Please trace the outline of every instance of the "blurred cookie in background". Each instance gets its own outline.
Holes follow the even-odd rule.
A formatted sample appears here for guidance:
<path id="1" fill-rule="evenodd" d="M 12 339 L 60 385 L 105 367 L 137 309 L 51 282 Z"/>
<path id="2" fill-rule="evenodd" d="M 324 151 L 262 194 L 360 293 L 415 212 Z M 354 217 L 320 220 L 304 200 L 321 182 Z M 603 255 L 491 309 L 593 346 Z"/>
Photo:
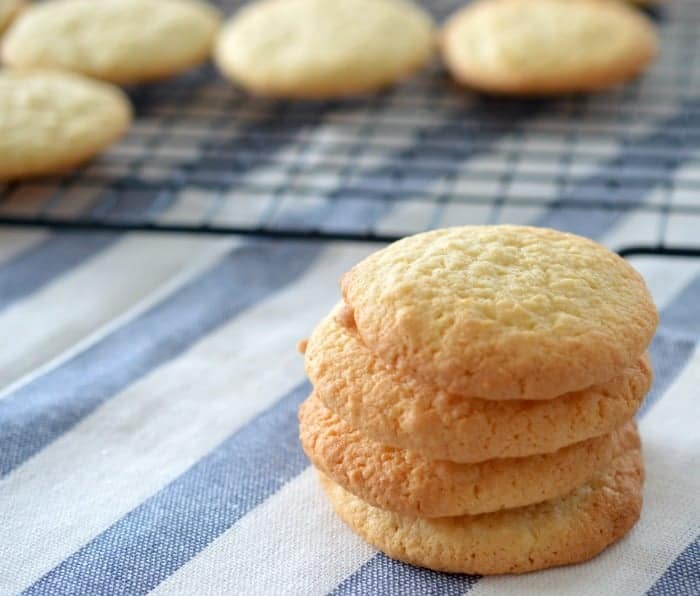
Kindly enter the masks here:
<path id="1" fill-rule="evenodd" d="M 23 0 L 0 0 L 0 34 L 2 34 L 26 5 Z"/>
<path id="2" fill-rule="evenodd" d="M 29 7 L 8 31 L 1 50 L 4 63 L 16 68 L 36 68 L 74 71 L 96 78 L 121 84 L 131 84 L 166 78 L 188 69 L 208 59 L 220 22 L 219 12 L 207 4 L 193 0 L 55 0 Z"/>
<path id="3" fill-rule="evenodd" d="M 253 93 L 266 96 L 297 98 L 328 98 L 369 92 L 395 83 L 425 65 L 432 55 L 434 42 L 434 27 L 431 18 L 419 7 L 405 0 L 264 0 L 245 6 L 223 27 L 215 53 L 215 59 L 224 75 Z"/>
<path id="4" fill-rule="evenodd" d="M 54 72 L 20 72 L 0 71 L 0 181 L 4 181 L 64 172 L 84 162 L 104 149 L 125 133 L 131 121 L 131 106 L 126 96 L 119 88 L 75 74 Z"/>
<path id="5" fill-rule="evenodd" d="M 480 90 L 501 94 L 526 95 L 547 95 L 594 91 L 626 81 L 643 71 L 657 53 L 658 45 L 657 35 L 650 20 L 628 4 L 606 0 L 477 0 L 455 13 L 443 28 L 442 53 L 448 69 L 457 81 Z"/>

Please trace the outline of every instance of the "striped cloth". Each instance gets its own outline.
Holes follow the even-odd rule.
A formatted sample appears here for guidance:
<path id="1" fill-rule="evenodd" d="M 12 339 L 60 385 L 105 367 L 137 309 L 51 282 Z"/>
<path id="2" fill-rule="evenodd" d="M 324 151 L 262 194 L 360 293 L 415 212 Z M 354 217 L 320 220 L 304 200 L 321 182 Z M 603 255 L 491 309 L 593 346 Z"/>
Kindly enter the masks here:
<path id="1" fill-rule="evenodd" d="M 645 257 L 632 260 L 648 281 L 661 312 L 661 326 L 652 346 L 657 379 L 640 415 L 648 473 L 642 520 L 628 538 L 588 564 L 512 578 L 453 576 L 421 570 L 389 560 L 355 537 L 330 511 L 297 440 L 296 410 L 310 389 L 294 346 L 338 298 L 337 277 L 377 245 L 128 234 L 20 232 L 5 228 L 0 236 L 0 333 L 8 346 L 0 354 L 0 528 L 0 593 L 55 594 L 283 594 L 600 594 L 697 594 L 700 589 L 699 415 L 700 259 Z M 625 236 L 627 221 L 619 221 L 605 232 L 609 244 Z"/>
<path id="2" fill-rule="evenodd" d="M 0 594 L 142 594 L 152 590 L 162 594 L 462 594 L 597 594 L 605 590 L 615 594 L 694 594 L 700 590 L 700 495 L 697 385 L 700 381 L 700 316 L 700 259 L 636 258 L 632 262 L 646 276 L 663 316 L 652 349 L 657 379 L 640 415 L 648 473 L 643 518 L 628 538 L 588 564 L 512 578 L 483 578 L 433 573 L 391 561 L 356 538 L 330 511 L 297 440 L 296 410 L 310 389 L 294 346 L 338 298 L 337 277 L 377 245 L 127 234 L 19 232 L 4 228 L 0 237 L 0 333 L 8 347 L 0 353 L 3 392 L 0 397 Z M 610 228 L 607 241 L 625 237 L 626 221 Z"/>
<path id="3" fill-rule="evenodd" d="M 587 564 L 515 577 L 485 578 L 434 573 L 389 560 L 355 537 L 332 513 L 298 444 L 296 410 L 310 390 L 295 346 L 338 299 L 337 277 L 378 246 L 367 243 L 265 240 L 253 238 L 102 232 L 55 232 L 0 228 L 0 334 L 7 347 L 0 352 L 0 594 L 275 594 L 342 594 L 665 595 L 700 594 L 700 401 L 696 396 L 700 378 L 700 259 L 651 256 L 630 258 L 647 280 L 661 313 L 661 326 L 651 348 L 657 376 L 639 416 L 647 468 L 643 518 L 627 538 Z M 533 189 L 514 175 L 508 178 L 516 203 L 447 205 L 437 216 L 409 198 L 439 194 L 438 181 L 427 175 L 411 177 L 411 188 L 386 188 L 391 201 L 351 200 L 346 189 L 329 185 L 317 202 L 282 200 L 274 209 L 280 223 L 297 224 L 322 215 L 325 225 L 357 229 L 367 226 L 386 233 L 461 223 L 511 222 L 545 225 L 590 236 L 615 249 L 665 240 L 670 244 L 699 244 L 700 216 L 673 214 L 673 201 L 697 205 L 700 174 L 700 83 L 696 69 L 688 68 L 689 96 L 646 102 L 650 110 L 631 114 L 625 138 L 580 137 L 576 149 L 597 157 L 586 162 L 569 157 L 566 186 Z M 515 133 L 441 154 L 437 140 L 460 124 L 464 110 L 417 122 L 412 134 L 397 139 L 352 171 L 354 188 L 367 188 L 391 178 L 399 162 L 449 161 L 461 171 L 487 168 L 506 153 Z M 352 130 L 353 106 L 339 106 L 296 136 L 268 147 L 269 159 L 246 164 L 232 188 L 279 175 L 281 157 L 303 145 L 312 161 L 342 134 Z M 568 200 L 600 195 L 611 173 L 624 166 L 635 172 L 654 172 L 653 180 L 616 188 L 616 200 L 631 202 L 629 209 L 561 208 Z M 540 107 L 518 124 L 517 143 L 522 150 L 557 138 L 541 134 L 547 108 Z M 203 197 L 189 189 L 158 212 L 163 223 L 186 220 Z M 653 154 L 671 128 L 691 131 L 662 168 Z M 221 213 L 250 223 L 261 213 L 260 201 L 237 200 Z M 0 209 L 21 211 L 33 198 L 20 188 Z M 84 206 L 86 188 L 72 188 L 65 195 Z M 690 12 L 694 0 L 677 0 L 667 9 Z M 531 192 L 547 201 L 536 205 L 516 202 Z M 97 169 L 115 165 L 107 159 L 90 166 Z M 520 172 L 526 160 L 508 165 Z M 390 98 L 400 109 L 401 93 Z"/>

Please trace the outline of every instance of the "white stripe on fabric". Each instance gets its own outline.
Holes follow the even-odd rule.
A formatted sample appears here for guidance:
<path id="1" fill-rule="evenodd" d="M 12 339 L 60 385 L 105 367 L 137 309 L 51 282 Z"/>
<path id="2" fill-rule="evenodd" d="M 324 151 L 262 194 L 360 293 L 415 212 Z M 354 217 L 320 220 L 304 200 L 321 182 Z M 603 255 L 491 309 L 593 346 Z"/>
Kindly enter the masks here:
<path id="1" fill-rule="evenodd" d="M 700 464 L 700 435 L 697 431 L 697 423 L 700 418 L 700 399 L 697 399 L 697 389 L 700 385 L 700 347 L 697 347 L 683 371 L 668 389 L 665 396 L 654 404 L 647 415 L 640 421 L 640 428 L 643 433 L 646 447 L 649 452 L 646 456 L 648 461 L 656 454 L 650 447 L 657 446 L 664 451 L 677 450 L 678 463 L 690 464 L 689 455 L 695 463 Z M 688 480 L 700 486 L 700 474 L 691 474 Z M 693 496 L 700 497 L 700 487 Z M 696 467 L 695 472 L 700 468 Z"/>
<path id="2" fill-rule="evenodd" d="M 629 259 L 634 268 L 643 276 L 651 292 L 658 310 L 661 310 L 673 301 L 700 272 L 700 259 L 694 258 L 669 258 L 654 256 L 636 256 Z"/>
<path id="3" fill-rule="evenodd" d="M 58 356 L 63 358 L 66 350 L 84 348 L 83 340 L 92 334 L 103 335 L 99 330 L 102 326 L 112 327 L 111 322 L 128 310 L 128 318 L 133 316 L 132 306 L 143 311 L 142 300 L 151 303 L 150 296 L 155 292 L 157 296 L 171 289 L 170 281 L 186 279 L 231 248 L 232 240 L 177 236 L 160 236 L 136 234 L 127 237 L 65 275 L 59 277 L 29 297 L 15 304 L 0 314 L 0 337 L 12 338 L 12 349 L 0 352 L 0 398 L 9 391 L 4 388 L 11 384 L 16 388 L 21 376 L 31 372 L 32 377 L 44 371 L 45 365 Z M 96 340 L 95 335 L 87 341 Z"/>
<path id="4" fill-rule="evenodd" d="M 377 553 L 373 548 L 356 537 L 349 528 L 339 521 L 319 486 L 316 471 L 309 467 L 213 542 L 202 552 L 172 575 L 150 594 L 200 594 L 204 585 L 206 594 L 250 594 L 275 596 L 280 594 L 312 596 L 329 592 L 344 578 Z"/>
<path id="5" fill-rule="evenodd" d="M 293 350 L 297 340 L 306 336 L 325 311 L 339 298 L 336 281 L 345 270 L 373 250 L 376 246 L 341 244 L 325 250 L 303 277 L 205 338 L 180 357 L 159 368 L 112 399 L 0 482 L 0 498 L 14 515 L 3 527 L 3 540 L 0 544 L 0 584 L 5 592 L 16 592 L 26 587 L 177 476 L 213 448 L 218 443 L 304 378 L 302 357 Z M 274 333 L 260 333 L 261 329 L 274 329 Z"/>
<path id="6" fill-rule="evenodd" d="M 644 593 L 696 536 L 700 522 L 698 498 L 700 491 L 700 477 L 696 472 L 700 463 L 700 436 L 697 432 L 697 421 L 700 417 L 700 402 L 697 398 L 697 388 L 700 384 L 700 350 L 696 350 L 686 368 L 640 423 L 646 468 L 645 499 L 641 520 L 628 536 L 593 560 L 584 564 L 516 577 L 484 578 L 469 592 L 470 596 L 521 596 L 549 594 L 578 596 L 603 594 L 634 595 Z"/>
<path id="7" fill-rule="evenodd" d="M 8 227 L 0 227 L 0 263 L 6 262 L 22 252 L 30 249 L 44 240 L 48 237 L 49 233 L 42 230 L 17 229 Z"/>

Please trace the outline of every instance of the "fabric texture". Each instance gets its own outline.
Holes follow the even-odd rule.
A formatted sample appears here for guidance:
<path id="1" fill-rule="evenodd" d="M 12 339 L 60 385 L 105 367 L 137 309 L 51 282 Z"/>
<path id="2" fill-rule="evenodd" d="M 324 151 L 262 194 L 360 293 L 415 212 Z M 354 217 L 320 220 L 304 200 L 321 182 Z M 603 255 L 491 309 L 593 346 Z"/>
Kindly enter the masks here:
<path id="1" fill-rule="evenodd" d="M 481 578 L 437 574 L 391 561 L 355 537 L 330 511 L 298 442 L 296 410 L 310 389 L 294 345 L 336 301 L 338 275 L 377 246 L 368 244 L 141 236 L 128 233 L 67 271 L 54 262 L 26 273 L 25 291 L 0 312 L 0 333 L 16 342 L 13 352 L 1 354 L 4 389 L 0 401 L 0 513 L 2 518 L 0 594 L 138 594 L 153 590 L 162 594 L 279 593 L 436 593 L 538 594 L 547 589 L 563 594 L 594 593 L 605 588 L 617 594 L 694 594 L 698 587 L 698 456 L 696 387 L 700 377 L 699 337 L 700 263 L 695 259 L 640 257 L 630 260 L 647 279 L 661 313 L 661 326 L 651 348 L 657 379 L 639 416 L 647 466 L 645 504 L 639 524 L 626 539 L 587 564 L 513 578 Z M 65 234 L 16 233 L 31 236 L 24 250 L 0 262 L 3 277 L 29 255 L 67 239 Z M 61 300 L 73 294 L 80 327 Z M 77 235 L 75 250 L 95 250 Z M 144 249 L 158 256 L 152 264 L 141 259 Z M 98 293 L 102 297 L 98 307 L 86 308 Z M 40 333 L 33 328 L 46 320 L 52 324 Z M 27 358 L 34 363 L 29 371 L 19 365 Z M 109 276 L 101 276 L 106 262 L 112 265 Z"/>

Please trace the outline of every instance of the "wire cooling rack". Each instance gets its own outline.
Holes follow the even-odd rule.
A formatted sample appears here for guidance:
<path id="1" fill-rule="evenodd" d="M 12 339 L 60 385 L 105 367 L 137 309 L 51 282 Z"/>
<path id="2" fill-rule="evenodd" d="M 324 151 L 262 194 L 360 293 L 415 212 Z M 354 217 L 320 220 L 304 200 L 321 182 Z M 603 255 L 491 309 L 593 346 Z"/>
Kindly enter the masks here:
<path id="1" fill-rule="evenodd" d="M 321 102 L 281 102 L 249 97 L 221 78 L 210 65 L 165 83 L 130 90 L 137 117 L 129 136 L 87 167 L 65 176 L 0 187 L 0 223 L 83 228 L 253 234 L 271 236 L 385 241 L 434 227 L 470 223 L 530 223 L 556 226 L 558 221 L 576 221 L 575 231 L 590 233 L 626 217 L 628 252 L 666 251 L 693 255 L 700 241 L 700 167 L 700 1 L 672 0 L 653 16 L 660 28 L 663 53 L 648 73 L 635 82 L 604 93 L 552 100 L 520 101 L 484 97 L 453 85 L 439 65 L 388 91 L 362 99 Z M 464 2 L 458 0 L 423 2 L 440 20 Z M 240 2 L 219 2 L 226 14 L 232 13 Z"/>

